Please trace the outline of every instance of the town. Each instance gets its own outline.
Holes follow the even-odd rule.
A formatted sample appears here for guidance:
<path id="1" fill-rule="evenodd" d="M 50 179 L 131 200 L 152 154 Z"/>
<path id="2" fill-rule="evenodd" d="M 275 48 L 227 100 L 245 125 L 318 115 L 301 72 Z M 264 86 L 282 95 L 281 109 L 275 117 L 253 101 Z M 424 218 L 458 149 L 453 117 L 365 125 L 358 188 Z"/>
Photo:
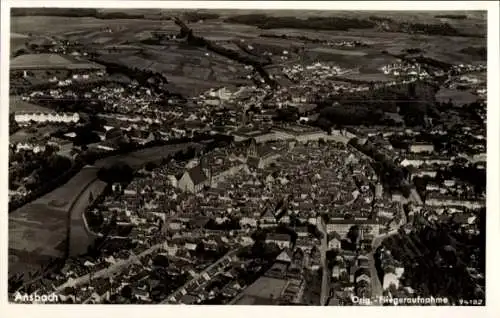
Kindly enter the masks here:
<path id="1" fill-rule="evenodd" d="M 389 59 L 367 74 L 362 65 L 352 68 L 320 56 L 329 50 L 371 49 L 371 43 L 357 40 L 315 41 L 325 47 L 314 49 L 314 58 L 303 61 L 301 47 L 269 47 L 212 38 L 178 18 L 180 33 L 154 38 L 139 47 L 128 44 L 89 46 L 62 36 L 11 34 L 11 40 L 20 39 L 27 44 L 11 53 L 9 125 L 9 293 L 57 293 L 63 303 L 94 304 L 157 304 L 317 305 L 322 306 L 359 305 L 354 298 L 403 297 L 446 297 L 454 306 L 462 299 L 485 299 L 486 127 L 486 62 L 443 64 L 413 53 L 384 53 L 380 59 Z M 155 56 L 156 41 L 182 47 L 192 45 L 193 39 L 209 43 L 199 63 L 215 63 L 211 55 L 234 56 L 228 66 L 238 73 L 238 85 L 221 85 L 207 81 L 193 94 L 174 93 L 175 76 L 146 67 L 123 64 L 117 55 L 146 60 L 145 56 Z M 43 222 L 44 216 L 52 221 L 53 232 L 29 224 Z M 112 35 L 118 31 L 110 27 L 95 32 Z M 266 35 L 265 41 L 285 39 Z M 293 42 L 301 37 L 286 37 Z"/>

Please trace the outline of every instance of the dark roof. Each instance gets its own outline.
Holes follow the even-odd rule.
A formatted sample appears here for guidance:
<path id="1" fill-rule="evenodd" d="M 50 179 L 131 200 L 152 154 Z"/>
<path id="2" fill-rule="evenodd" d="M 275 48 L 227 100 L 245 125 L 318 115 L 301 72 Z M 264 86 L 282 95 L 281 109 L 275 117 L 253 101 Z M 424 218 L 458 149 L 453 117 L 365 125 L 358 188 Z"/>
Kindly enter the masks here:
<path id="1" fill-rule="evenodd" d="M 270 146 L 266 145 L 263 145 L 257 149 L 258 156 L 262 158 L 273 154 L 274 152 L 274 151 Z"/>
<path id="2" fill-rule="evenodd" d="M 340 234 L 335 231 L 331 232 L 333 233 L 328 234 L 328 241 L 332 240 L 334 238 L 338 239 L 340 242 L 342 238 L 341 238 Z"/>
<path id="3" fill-rule="evenodd" d="M 196 167 L 192 168 L 189 170 L 188 171 L 189 176 L 193 182 L 194 185 L 196 185 L 200 184 L 206 180 L 207 179 L 203 170 L 201 167 L 201 165 L 197 165 Z"/>
<path id="4" fill-rule="evenodd" d="M 355 276 L 356 278 L 364 274 L 365 274 L 369 277 L 371 277 L 371 275 L 369 269 L 362 267 L 363 268 L 358 268 L 355 273 Z"/>
<path id="5" fill-rule="evenodd" d="M 289 241 L 291 240 L 291 236 L 289 234 L 277 233 L 270 233 L 266 236 L 266 240 L 272 240 L 285 241 Z"/>
<path id="6" fill-rule="evenodd" d="M 274 213 L 273 208 L 269 206 L 269 207 L 266 208 L 261 215 L 262 218 L 267 217 L 275 217 Z"/>
<path id="7" fill-rule="evenodd" d="M 255 157 L 251 157 L 247 159 L 247 165 L 248 165 L 253 168 L 257 168 L 259 165 L 260 159 Z"/>

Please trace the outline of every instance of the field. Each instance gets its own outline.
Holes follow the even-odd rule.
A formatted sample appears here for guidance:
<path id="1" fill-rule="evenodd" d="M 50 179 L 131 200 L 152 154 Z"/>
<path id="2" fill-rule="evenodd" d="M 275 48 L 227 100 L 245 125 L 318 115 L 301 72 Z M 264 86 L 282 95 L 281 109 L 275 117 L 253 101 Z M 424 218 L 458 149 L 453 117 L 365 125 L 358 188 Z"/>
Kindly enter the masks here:
<path id="1" fill-rule="evenodd" d="M 15 96 L 10 96 L 9 99 L 9 113 L 20 113 L 27 112 L 25 113 L 46 112 L 52 112 L 52 110 L 48 108 L 38 105 L 23 101 L 19 98 Z"/>
<path id="2" fill-rule="evenodd" d="M 22 70 L 31 69 L 68 69 L 72 68 L 91 69 L 97 68 L 97 65 L 89 62 L 83 61 L 74 60 L 70 58 L 55 54 L 25 54 L 14 58 L 10 60 L 11 66 L 10 64 L 11 69 L 18 69 Z"/>
<path id="3" fill-rule="evenodd" d="M 10 53 L 12 53 L 24 47 L 29 38 L 30 37 L 24 34 L 15 33 L 11 33 L 10 42 Z"/>
<path id="4" fill-rule="evenodd" d="M 347 74 L 340 76 L 339 75 L 339 80 L 343 78 L 347 79 L 348 80 L 354 80 L 370 82 L 370 81 L 379 82 L 389 82 L 395 79 L 394 78 L 393 76 L 384 74 L 379 72 L 380 73 L 373 73 Z"/>
<path id="5" fill-rule="evenodd" d="M 73 213 L 71 218 L 82 222 L 81 217 L 86 207 L 90 202 L 87 195 L 84 199 L 80 198 L 81 193 L 93 193 L 94 199 L 104 190 L 106 183 L 96 180 L 98 168 L 85 167 L 67 183 L 44 196 L 16 210 L 9 214 L 9 254 L 14 257 L 9 257 L 10 276 L 15 272 L 22 272 L 45 265 L 48 259 L 64 257 L 67 235 L 68 213 Z M 73 208 L 73 203 L 78 203 Z M 84 237 L 78 238 L 83 241 Z"/>
<path id="6" fill-rule="evenodd" d="M 24 128 L 17 131 L 13 134 L 9 136 L 9 143 L 16 143 L 27 142 L 30 140 L 38 140 L 42 136 L 46 135 L 50 135 L 60 129 L 56 126 L 46 125 L 48 126 L 38 127 L 36 129 L 30 128 Z"/>
<path id="7" fill-rule="evenodd" d="M 243 297 L 234 304 L 241 305 L 269 305 L 273 304 L 273 299 L 278 298 L 281 294 L 283 290 L 287 285 L 287 281 L 285 280 L 267 277 L 261 277 L 243 292 Z"/>
<path id="8" fill-rule="evenodd" d="M 358 57 L 367 55 L 367 53 L 361 51 L 349 50 L 343 50 L 325 47 L 320 47 L 312 49 L 309 51 L 325 53 L 329 54 L 340 55 L 354 56 Z"/>
<path id="9" fill-rule="evenodd" d="M 190 47 L 177 41 L 163 42 L 154 45 L 144 40 L 152 40 L 154 33 L 178 34 L 179 28 L 170 20 L 136 19 L 99 19 L 92 17 L 80 17 L 16 16 L 11 18 L 11 30 L 17 34 L 32 34 L 36 36 L 63 36 L 71 40 L 76 40 L 89 47 L 102 51 L 102 48 L 122 45 L 133 46 L 134 50 L 121 47 L 121 53 L 104 54 L 103 58 L 128 66 L 158 71 L 165 75 L 169 83 L 168 87 L 172 92 L 183 94 L 187 97 L 196 95 L 211 87 L 219 87 L 231 84 L 240 85 L 250 85 L 250 81 L 241 78 L 247 74 L 241 64 L 199 48 Z M 448 63 L 481 62 L 480 57 L 460 52 L 463 48 L 487 46 L 485 38 L 469 37 L 433 36 L 391 32 L 381 32 L 375 29 L 363 29 L 344 31 L 325 31 L 282 28 L 264 30 L 254 26 L 222 22 L 225 16 L 241 14 L 262 13 L 256 10 L 218 10 L 221 19 L 188 24 L 196 34 L 225 46 L 235 47 L 233 41 L 243 40 L 252 45 L 259 54 L 265 51 L 273 53 L 279 61 L 279 55 L 285 50 L 292 51 L 299 48 L 306 49 L 302 56 L 291 56 L 290 59 L 311 63 L 318 61 L 329 61 L 346 68 L 357 68 L 370 79 L 384 65 L 397 62 L 395 58 L 381 52 L 386 51 L 393 54 L 399 54 L 410 48 L 419 48 L 426 57 L 434 58 Z M 485 27 L 484 12 L 466 12 L 467 19 L 459 20 L 436 18 L 439 12 L 360 12 L 338 11 L 323 12 L 311 10 L 298 12 L 292 11 L 272 11 L 266 11 L 267 16 L 298 16 L 306 18 L 315 16 L 356 17 L 367 20 L 370 16 L 385 17 L 395 20 L 424 23 L 444 23 L 478 32 Z M 310 42 L 314 39 L 333 42 L 344 41 L 359 41 L 369 46 L 357 49 L 341 49 Z M 174 10 L 158 10 L 155 14 L 163 16 L 177 16 L 183 12 Z M 276 38 L 262 37 L 263 34 L 279 36 L 284 35 L 292 38 Z M 147 11 L 129 10 L 127 14 L 143 14 Z"/>
<path id="10" fill-rule="evenodd" d="M 443 88 L 436 93 L 436 100 L 443 103 L 448 102 L 450 99 L 454 105 L 460 106 L 465 104 L 469 104 L 477 100 L 478 98 L 477 96 L 467 91 L 459 91 L 461 90 Z"/>
<path id="11" fill-rule="evenodd" d="M 99 168 L 104 167 L 108 167 L 120 163 L 124 163 L 134 168 L 138 168 L 147 163 L 148 162 L 155 162 L 174 154 L 180 150 L 187 150 L 188 146 L 197 147 L 201 147 L 201 144 L 191 143 L 184 143 L 182 144 L 161 146 L 143 149 L 132 153 L 110 157 L 100 160 L 96 161 L 95 166 Z"/>
<path id="12" fill-rule="evenodd" d="M 66 210 L 78 197 L 83 190 L 97 178 L 97 173 L 99 169 L 94 167 L 85 167 L 65 184 L 62 186 L 35 201 L 40 204 L 44 204 L 57 209 Z"/>

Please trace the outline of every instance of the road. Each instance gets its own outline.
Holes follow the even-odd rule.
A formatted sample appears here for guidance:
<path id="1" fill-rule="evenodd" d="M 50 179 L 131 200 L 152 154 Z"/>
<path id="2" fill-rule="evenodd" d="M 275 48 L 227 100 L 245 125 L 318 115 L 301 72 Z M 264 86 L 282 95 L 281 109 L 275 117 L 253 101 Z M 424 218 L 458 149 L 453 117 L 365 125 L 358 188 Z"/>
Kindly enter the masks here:
<path id="1" fill-rule="evenodd" d="M 418 205 L 422 205 L 423 203 L 420 196 L 414 187 L 413 187 L 410 192 L 410 201 L 417 204 Z"/>
<path id="2" fill-rule="evenodd" d="M 318 228 L 322 234 L 320 250 L 321 255 L 322 273 L 321 293 L 320 302 L 321 306 L 326 306 L 329 296 L 329 270 L 327 264 L 327 259 L 326 255 L 328 248 L 328 243 L 327 232 L 325 227 L 324 222 L 320 221 L 320 217 L 318 217 Z"/>
<path id="3" fill-rule="evenodd" d="M 68 244 L 69 244 L 68 248 L 69 256 L 81 255 L 86 253 L 90 245 L 92 245 L 97 235 L 93 234 L 88 228 L 85 218 L 85 212 L 91 203 L 91 193 L 94 201 L 99 196 L 106 187 L 106 183 L 96 178 L 96 179 L 83 189 L 83 191 L 72 205 L 69 212 L 70 214 L 70 218 Z"/>
<path id="4" fill-rule="evenodd" d="M 123 270 L 127 266 L 135 262 L 137 262 L 143 257 L 163 247 L 164 243 L 159 243 L 149 248 L 138 255 L 132 254 L 128 259 L 119 261 L 112 265 L 108 267 L 93 273 L 92 276 L 93 279 L 104 277 L 108 277 L 114 274 Z M 67 287 L 73 287 L 89 283 L 90 281 L 90 273 L 77 278 L 69 280 L 55 289 L 56 292 L 61 292 Z"/>
<path id="5" fill-rule="evenodd" d="M 372 252 L 369 253 L 368 256 L 370 267 L 369 266 L 371 281 L 371 287 L 372 299 L 376 299 L 383 294 L 383 287 L 378 275 L 375 264 L 374 254 L 383 241 L 389 237 L 397 234 L 400 227 L 406 224 L 406 219 L 404 211 L 401 205 L 400 212 L 400 217 L 401 221 L 397 228 L 394 229 L 383 235 L 376 236 L 372 241 Z"/>

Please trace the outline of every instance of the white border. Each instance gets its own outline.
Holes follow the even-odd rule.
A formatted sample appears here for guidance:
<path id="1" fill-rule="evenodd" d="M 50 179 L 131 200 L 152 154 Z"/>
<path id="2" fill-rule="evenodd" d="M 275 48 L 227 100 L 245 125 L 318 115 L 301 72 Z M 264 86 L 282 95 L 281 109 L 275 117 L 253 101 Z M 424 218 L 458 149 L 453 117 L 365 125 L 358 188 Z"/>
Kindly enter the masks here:
<path id="1" fill-rule="evenodd" d="M 359 316 L 368 314 L 373 317 L 403 316 L 428 317 L 497 317 L 500 312 L 498 278 L 499 263 L 498 248 L 500 227 L 500 220 L 498 215 L 500 174 L 498 169 L 499 157 L 499 79 L 499 7 L 496 1 L 385 1 L 332 1 L 328 2 L 314 1 L 132 1 L 125 0 L 117 1 L 46 1 L 30 0 L 23 1 L 1 0 L 1 73 L 0 144 L 3 150 L 8 148 L 8 74 L 10 35 L 9 7 L 46 7 L 155 8 L 188 9 L 193 8 L 236 9 L 339 10 L 385 10 L 389 11 L 406 10 L 488 10 L 488 124 L 487 131 L 488 139 L 487 172 L 487 260 L 486 277 L 487 307 L 481 307 L 314 307 L 204 306 L 154 305 L 150 306 L 116 305 L 16 305 L 7 303 L 7 284 L 8 218 L 7 214 L 8 164 L 7 151 L 0 151 L 0 187 L 5 195 L 0 196 L 1 239 L 0 315 L 7 317 L 45 316 L 52 317 L 68 316 L 68 312 L 73 317 L 115 317 L 139 317 L 145 315 L 195 317 L 213 315 L 218 318 L 225 317 L 255 317 L 259 315 L 297 317 L 329 315 L 333 316 L 344 315 Z"/>

